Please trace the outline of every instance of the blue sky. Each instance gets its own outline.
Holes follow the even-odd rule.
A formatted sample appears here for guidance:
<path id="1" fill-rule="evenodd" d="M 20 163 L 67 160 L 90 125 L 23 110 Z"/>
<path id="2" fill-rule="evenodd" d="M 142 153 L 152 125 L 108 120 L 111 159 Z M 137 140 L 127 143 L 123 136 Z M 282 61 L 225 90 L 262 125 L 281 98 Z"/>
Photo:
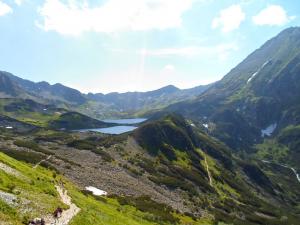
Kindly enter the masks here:
<path id="1" fill-rule="evenodd" d="M 46 80 L 52 84 L 58 82 L 85 92 L 140 91 L 153 90 L 169 84 L 175 85 L 181 88 L 186 88 L 209 83 L 220 79 L 231 69 L 253 51 L 259 47 L 266 41 L 287 27 L 300 25 L 300 1 L 294 0 L 178 0 L 43 0 L 0 0 L 0 30 L 1 34 L 0 49 L 1 70 L 9 71 L 20 77 L 36 81 Z"/>

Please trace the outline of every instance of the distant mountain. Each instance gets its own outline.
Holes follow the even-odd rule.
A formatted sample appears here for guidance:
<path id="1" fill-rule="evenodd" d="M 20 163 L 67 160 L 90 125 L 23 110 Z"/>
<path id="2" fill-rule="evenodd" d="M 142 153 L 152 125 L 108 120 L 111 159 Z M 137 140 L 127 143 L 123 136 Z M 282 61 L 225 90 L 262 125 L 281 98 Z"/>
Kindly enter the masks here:
<path id="1" fill-rule="evenodd" d="M 135 92 L 100 94 L 102 93 L 94 94 L 90 93 L 86 95 L 74 89 L 70 88 L 58 83 L 58 84 L 51 85 L 45 81 L 36 83 L 31 81 L 20 78 L 10 73 L 6 72 L 0 71 L 0 98 L 15 98 L 30 99 L 43 104 L 51 104 L 81 112 L 90 116 L 100 118 L 128 116 L 132 116 L 140 111 L 142 112 L 151 109 L 159 109 L 176 102 L 189 99 L 193 99 L 207 89 L 211 85 L 205 85 L 183 90 L 171 85 L 153 91 L 145 92 Z"/>
<path id="2" fill-rule="evenodd" d="M 20 97 L 24 92 L 18 85 L 9 78 L 8 73 L 2 72 L 0 72 L 0 96 L 3 97 Z"/>
<path id="3" fill-rule="evenodd" d="M 236 67 L 229 72 L 221 81 L 217 82 L 206 91 L 194 100 L 171 105 L 164 111 L 172 111 L 178 112 L 203 124 L 208 130 L 212 134 L 222 140 L 235 149 L 244 150 L 251 149 L 254 144 L 261 143 L 264 137 L 275 136 L 288 126 L 295 126 L 300 124 L 300 34 L 300 28 L 296 27 L 284 30 L 277 36 L 268 41 L 260 48 L 250 55 Z"/>
<path id="4" fill-rule="evenodd" d="M 4 72 L 0 72 L 0 76 L 10 82 L 11 86 L 9 86 L 5 89 L 3 89 L 5 93 L 13 97 L 31 98 L 38 101 L 47 102 L 45 101 L 56 103 L 67 103 L 73 105 L 84 104 L 87 100 L 83 94 L 76 90 L 65 86 L 61 84 L 57 84 L 51 85 L 46 82 L 39 82 L 37 83 L 17 77 L 10 73 Z M 24 93 L 28 94 L 24 96 L 17 95 L 19 94 L 12 91 L 16 88 L 20 90 Z"/>
<path id="5" fill-rule="evenodd" d="M 96 101 L 109 106 L 121 112 L 126 112 L 145 111 L 151 109 L 156 109 L 161 108 L 170 104 L 180 101 L 194 98 L 199 95 L 211 85 L 205 85 L 183 90 L 171 85 L 164 87 L 157 90 L 145 92 L 137 92 L 115 93 L 110 93 L 105 95 L 100 93 L 101 94 L 88 94 L 87 97 L 92 100 Z"/>
<path id="6" fill-rule="evenodd" d="M 59 117 L 49 121 L 48 124 L 49 127 L 55 129 L 73 130 L 78 129 L 102 128 L 119 125 L 112 123 L 108 123 L 94 119 L 79 113 L 75 112 L 68 112 L 61 115 L 59 115 Z"/>

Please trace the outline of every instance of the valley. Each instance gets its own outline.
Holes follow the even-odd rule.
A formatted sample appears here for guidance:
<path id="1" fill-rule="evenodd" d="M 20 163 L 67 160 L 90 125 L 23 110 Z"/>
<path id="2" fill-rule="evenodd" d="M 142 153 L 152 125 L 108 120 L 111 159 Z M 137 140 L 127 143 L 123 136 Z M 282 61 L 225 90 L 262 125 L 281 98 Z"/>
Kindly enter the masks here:
<path id="1" fill-rule="evenodd" d="M 0 72 L 0 223 L 15 225 L 26 224 L 36 218 L 45 218 L 48 225 L 56 208 L 62 208 L 62 216 L 57 224 L 84 225 L 94 224 L 117 225 L 180 225 L 298 225 L 300 220 L 300 37 L 300 27 L 292 27 L 283 31 L 250 55 L 220 80 L 214 83 L 189 89 L 179 89 L 171 85 L 154 91 L 100 94 L 85 94 L 61 84 L 37 83 L 17 77 L 7 72 Z"/>

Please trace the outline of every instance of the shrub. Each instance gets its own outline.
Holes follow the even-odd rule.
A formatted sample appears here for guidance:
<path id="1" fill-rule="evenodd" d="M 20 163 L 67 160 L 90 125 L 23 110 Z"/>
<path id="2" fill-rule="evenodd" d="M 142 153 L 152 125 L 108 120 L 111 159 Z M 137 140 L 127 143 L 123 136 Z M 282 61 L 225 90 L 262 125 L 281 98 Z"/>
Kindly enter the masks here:
<path id="1" fill-rule="evenodd" d="M 22 140 L 17 140 L 13 142 L 15 143 L 14 144 L 19 147 L 23 147 L 39 152 L 41 152 L 48 155 L 53 155 L 53 153 L 52 152 L 42 148 L 35 142 L 34 141 Z"/>
<path id="2" fill-rule="evenodd" d="M 122 196 L 124 197 L 117 196 L 116 198 L 121 205 L 128 205 L 136 207 L 139 210 L 143 212 L 147 212 L 153 215 L 153 217 L 150 217 L 144 218 L 155 222 L 161 223 L 162 222 L 168 222 L 172 224 L 175 224 L 179 222 L 179 219 L 174 217 L 173 214 L 173 209 L 169 206 L 165 204 L 155 202 L 148 196 L 132 197 L 126 196 Z"/>
<path id="3" fill-rule="evenodd" d="M 67 146 L 82 150 L 92 150 L 96 148 L 97 146 L 95 142 L 88 140 L 75 140 L 73 141 L 68 143 Z"/>
<path id="4" fill-rule="evenodd" d="M 9 150 L 1 149 L 1 151 L 9 156 L 18 160 L 23 161 L 27 163 L 35 164 L 39 162 L 43 159 L 44 159 L 44 155 L 43 157 L 41 154 L 33 152 L 22 151 L 18 150 L 10 149 Z"/>
<path id="5" fill-rule="evenodd" d="M 174 189 L 179 188 L 185 191 L 187 191 L 190 196 L 193 196 L 198 194 L 197 190 L 194 185 L 188 182 L 183 179 L 175 178 L 176 177 L 162 176 L 150 176 L 149 179 L 153 182 L 160 185 L 164 185 L 171 189 Z"/>

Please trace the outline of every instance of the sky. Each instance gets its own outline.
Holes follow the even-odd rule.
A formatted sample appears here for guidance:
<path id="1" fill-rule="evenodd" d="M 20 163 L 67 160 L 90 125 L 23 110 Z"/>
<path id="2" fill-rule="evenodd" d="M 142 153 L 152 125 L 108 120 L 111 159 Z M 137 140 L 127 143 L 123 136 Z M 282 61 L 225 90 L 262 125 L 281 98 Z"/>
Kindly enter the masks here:
<path id="1" fill-rule="evenodd" d="M 137 0 L 0 0 L 0 70 L 11 72 L 19 77 L 37 82 L 46 81 L 52 84 L 59 83 L 75 88 L 85 93 L 91 92 L 99 93 L 153 90 L 171 84 L 181 88 L 188 88 L 216 81 L 220 79 L 248 55 L 268 40 L 286 28 L 300 25 L 300 0 Z"/>

